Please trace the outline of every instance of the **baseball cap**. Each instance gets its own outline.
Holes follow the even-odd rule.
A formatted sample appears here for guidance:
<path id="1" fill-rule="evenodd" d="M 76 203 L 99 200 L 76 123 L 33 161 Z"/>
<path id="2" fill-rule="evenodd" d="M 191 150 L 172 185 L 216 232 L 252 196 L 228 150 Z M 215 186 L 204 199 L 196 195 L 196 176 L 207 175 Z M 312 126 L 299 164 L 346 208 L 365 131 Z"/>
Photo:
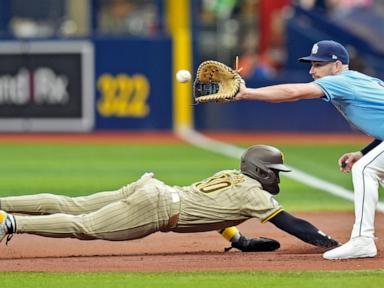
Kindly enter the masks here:
<path id="1" fill-rule="evenodd" d="M 345 47 L 339 43 L 335 41 L 329 40 L 323 40 L 314 44 L 312 48 L 310 56 L 304 57 L 297 59 L 301 62 L 309 62 L 313 61 L 326 62 L 334 62 L 340 60 L 344 64 L 349 64 L 349 55 Z"/>

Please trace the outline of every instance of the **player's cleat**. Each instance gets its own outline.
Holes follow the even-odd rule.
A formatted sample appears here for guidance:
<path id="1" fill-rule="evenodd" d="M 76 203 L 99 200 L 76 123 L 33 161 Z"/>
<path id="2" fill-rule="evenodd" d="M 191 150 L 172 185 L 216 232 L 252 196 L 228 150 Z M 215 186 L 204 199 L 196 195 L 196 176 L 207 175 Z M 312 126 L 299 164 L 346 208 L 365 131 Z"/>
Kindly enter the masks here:
<path id="1" fill-rule="evenodd" d="M 6 236 L 7 238 L 7 240 L 6 245 L 11 238 L 12 238 L 13 233 L 15 233 L 16 229 L 16 225 L 14 216 L 5 212 L 5 211 L 0 210 L 0 243 Z"/>
<path id="2" fill-rule="evenodd" d="M 377 254 L 377 249 L 373 238 L 369 237 L 357 237 L 352 239 L 343 245 L 339 247 L 326 252 L 323 254 L 323 258 L 330 260 L 336 260 L 347 259 L 360 258 L 375 257 Z"/>

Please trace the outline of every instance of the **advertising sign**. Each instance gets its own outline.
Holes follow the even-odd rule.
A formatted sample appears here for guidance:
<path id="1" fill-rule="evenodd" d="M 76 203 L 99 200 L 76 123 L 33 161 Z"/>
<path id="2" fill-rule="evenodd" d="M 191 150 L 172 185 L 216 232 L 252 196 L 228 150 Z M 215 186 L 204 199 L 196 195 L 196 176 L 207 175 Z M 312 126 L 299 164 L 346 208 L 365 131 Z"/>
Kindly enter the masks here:
<path id="1" fill-rule="evenodd" d="M 86 41 L 12 41 L 12 42 L 0 42 L 0 131 L 88 131 L 94 128 L 94 60 L 93 45 Z"/>
<path id="2" fill-rule="evenodd" d="M 96 116 L 95 129 L 100 130 L 172 130 L 173 121 L 172 83 L 173 79 L 172 70 L 172 43 L 170 37 L 162 37 L 151 39 L 134 38 L 120 39 L 94 39 L 95 51 L 95 87 L 96 99 L 95 104 Z"/>

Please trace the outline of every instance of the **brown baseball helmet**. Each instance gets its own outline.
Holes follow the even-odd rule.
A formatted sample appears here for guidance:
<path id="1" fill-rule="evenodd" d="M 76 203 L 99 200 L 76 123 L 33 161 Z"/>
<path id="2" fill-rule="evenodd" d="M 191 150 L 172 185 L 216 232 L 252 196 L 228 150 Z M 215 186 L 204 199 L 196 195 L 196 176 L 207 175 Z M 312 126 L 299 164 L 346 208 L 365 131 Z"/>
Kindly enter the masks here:
<path id="1" fill-rule="evenodd" d="M 262 184 L 263 189 L 273 194 L 279 193 L 279 187 L 278 185 L 280 181 L 278 173 L 281 171 L 286 172 L 292 171 L 282 163 L 285 161 L 282 152 L 278 149 L 272 146 L 264 145 L 254 145 L 249 148 L 245 151 L 241 157 L 241 162 L 240 169 L 242 173 L 258 181 Z"/>

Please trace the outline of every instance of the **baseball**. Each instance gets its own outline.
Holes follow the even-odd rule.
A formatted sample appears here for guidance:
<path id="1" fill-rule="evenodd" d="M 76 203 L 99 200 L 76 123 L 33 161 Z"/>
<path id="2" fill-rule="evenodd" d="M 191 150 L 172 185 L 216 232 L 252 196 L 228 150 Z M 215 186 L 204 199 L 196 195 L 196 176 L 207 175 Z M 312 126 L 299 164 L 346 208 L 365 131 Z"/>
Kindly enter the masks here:
<path id="1" fill-rule="evenodd" d="M 176 74 L 176 78 L 178 82 L 185 83 L 189 82 L 191 79 L 191 73 L 189 71 L 185 70 L 179 70 Z"/>

